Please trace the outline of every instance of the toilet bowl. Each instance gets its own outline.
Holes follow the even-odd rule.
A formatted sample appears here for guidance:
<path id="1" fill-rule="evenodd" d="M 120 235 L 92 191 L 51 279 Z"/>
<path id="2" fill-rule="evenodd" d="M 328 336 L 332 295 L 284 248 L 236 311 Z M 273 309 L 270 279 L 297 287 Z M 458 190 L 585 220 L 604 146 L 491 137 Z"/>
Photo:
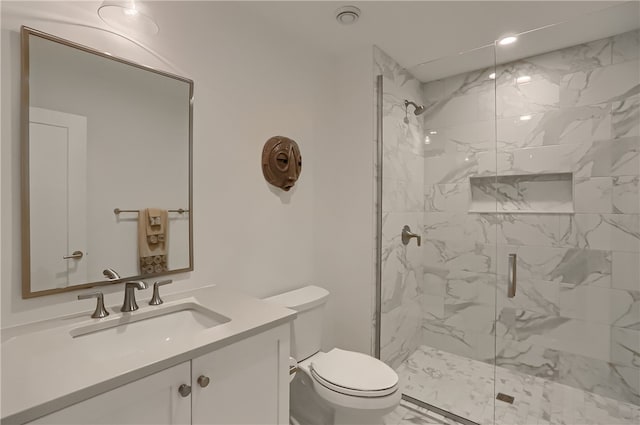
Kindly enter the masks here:
<path id="1" fill-rule="evenodd" d="M 334 424 L 382 424 L 382 417 L 395 409 L 400 401 L 401 393 L 398 389 L 398 376 L 391 368 L 382 362 L 368 355 L 335 348 L 327 353 L 319 352 L 302 362 L 298 363 L 298 368 L 311 377 L 313 388 L 321 400 L 334 409 Z"/>
<path id="2" fill-rule="evenodd" d="M 291 401 L 290 406 L 292 422 L 303 425 L 328 424 L 352 425 L 363 424 L 371 425 L 383 423 L 383 416 L 394 410 L 400 402 L 401 393 L 398 389 L 398 377 L 394 370 L 379 360 L 365 354 L 335 348 L 325 353 L 319 350 L 322 331 L 322 313 L 329 292 L 320 287 L 308 286 L 303 288 L 265 299 L 295 310 L 299 313 L 292 325 L 291 336 L 291 355 L 298 359 L 296 376 L 291 383 Z"/>

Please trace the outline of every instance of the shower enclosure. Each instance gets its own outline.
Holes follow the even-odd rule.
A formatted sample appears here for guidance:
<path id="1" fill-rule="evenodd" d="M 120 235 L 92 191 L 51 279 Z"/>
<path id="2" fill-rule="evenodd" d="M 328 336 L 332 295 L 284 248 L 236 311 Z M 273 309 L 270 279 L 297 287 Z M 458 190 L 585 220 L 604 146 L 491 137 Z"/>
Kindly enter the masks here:
<path id="1" fill-rule="evenodd" d="M 503 46 L 497 43 L 405 70 L 381 50 L 375 50 L 378 103 L 379 266 L 378 356 L 400 374 L 404 398 L 461 421 L 485 424 L 640 424 L 640 40 L 638 2 L 630 2 L 576 20 L 519 35 L 516 43 Z M 586 39 L 580 29 L 603 27 L 599 36 Z"/>

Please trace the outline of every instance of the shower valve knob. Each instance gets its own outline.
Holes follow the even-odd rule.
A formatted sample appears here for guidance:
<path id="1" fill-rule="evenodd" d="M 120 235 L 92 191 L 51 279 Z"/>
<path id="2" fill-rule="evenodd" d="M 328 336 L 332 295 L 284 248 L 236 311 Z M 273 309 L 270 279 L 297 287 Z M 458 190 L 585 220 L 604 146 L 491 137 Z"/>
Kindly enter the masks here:
<path id="1" fill-rule="evenodd" d="M 421 245 L 421 236 L 414 233 L 413 233 L 408 225 L 405 225 L 402 230 L 401 237 L 402 242 L 404 245 L 408 245 L 410 240 L 415 237 L 417 244 L 418 247 L 422 246 Z"/>

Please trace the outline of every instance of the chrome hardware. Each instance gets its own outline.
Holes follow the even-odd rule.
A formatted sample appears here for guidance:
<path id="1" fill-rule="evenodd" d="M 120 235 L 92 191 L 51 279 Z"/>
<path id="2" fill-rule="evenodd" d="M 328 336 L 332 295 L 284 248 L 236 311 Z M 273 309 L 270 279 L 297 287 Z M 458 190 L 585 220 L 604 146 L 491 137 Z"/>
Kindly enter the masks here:
<path id="1" fill-rule="evenodd" d="M 77 296 L 78 300 L 93 298 L 97 298 L 97 303 L 96 308 L 94 312 L 91 316 L 93 318 L 103 318 L 109 315 L 109 312 L 105 309 L 104 305 L 103 294 L 102 292 L 93 292 L 95 293 L 81 294 Z"/>
<path id="2" fill-rule="evenodd" d="M 113 211 L 115 215 L 119 215 L 121 213 L 125 213 L 129 212 L 130 213 L 139 213 L 140 211 L 141 210 L 133 209 L 125 209 L 115 208 Z M 169 212 L 175 212 L 181 214 L 191 211 L 188 209 L 178 208 L 180 209 L 170 209 L 166 211 Z"/>
<path id="3" fill-rule="evenodd" d="M 75 259 L 79 260 L 79 259 L 83 258 L 83 252 L 81 251 L 75 250 L 71 255 L 63 256 L 63 259 Z"/>
<path id="4" fill-rule="evenodd" d="M 179 394 L 183 397 L 186 397 L 190 395 L 191 393 L 191 386 L 190 386 L 186 384 L 183 384 L 179 386 L 178 390 Z"/>
<path id="5" fill-rule="evenodd" d="M 170 280 L 157 281 L 154 283 L 153 288 L 153 293 L 152 298 L 149 303 L 149 305 L 159 305 L 163 303 L 163 301 L 160 297 L 159 292 L 159 286 L 160 286 L 172 283 L 172 280 L 168 279 Z"/>
<path id="6" fill-rule="evenodd" d="M 204 388 L 208 386 L 210 382 L 210 379 L 207 377 L 203 375 L 201 375 L 197 378 L 197 382 L 200 386 L 200 387 Z"/>
<path id="7" fill-rule="evenodd" d="M 402 230 L 402 242 L 404 245 L 408 245 L 411 238 L 416 238 L 417 240 L 417 247 L 421 246 L 421 236 L 414 233 L 413 233 L 408 225 L 405 225 Z"/>
<path id="8" fill-rule="evenodd" d="M 125 283 L 125 296 L 123 305 L 120 311 L 125 312 L 129 312 L 137 310 L 139 308 L 136 302 L 135 295 L 135 290 L 138 289 L 140 290 L 145 289 L 148 287 L 146 283 L 142 281 L 131 281 Z"/>
<path id="9" fill-rule="evenodd" d="M 508 283 L 507 294 L 508 298 L 512 298 L 516 296 L 517 273 L 517 269 L 516 265 L 517 263 L 517 259 L 516 254 L 509 254 L 508 267 Z"/>
<path id="10" fill-rule="evenodd" d="M 107 279 L 112 280 L 116 280 L 121 279 L 121 277 L 116 271 L 111 268 L 106 268 L 108 269 L 103 270 L 103 274 Z"/>
<path id="11" fill-rule="evenodd" d="M 512 405 L 515 399 L 513 396 L 506 394 L 502 393 L 498 393 L 498 394 L 496 397 L 496 399 L 507 403 Z"/>

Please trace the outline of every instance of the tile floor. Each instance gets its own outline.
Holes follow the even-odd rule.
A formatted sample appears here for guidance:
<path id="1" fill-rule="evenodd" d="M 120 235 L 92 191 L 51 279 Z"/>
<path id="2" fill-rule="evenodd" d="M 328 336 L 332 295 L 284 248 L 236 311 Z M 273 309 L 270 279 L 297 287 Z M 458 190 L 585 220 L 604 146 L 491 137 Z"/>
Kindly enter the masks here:
<path id="1" fill-rule="evenodd" d="M 493 365 L 462 357 L 426 346 L 420 346 L 398 369 L 403 389 L 403 393 L 481 424 L 494 424 L 494 399 L 495 401 L 495 425 L 632 425 L 640 425 L 640 406 L 622 402 L 536 377 L 499 367 L 494 371 Z M 415 424 L 422 425 L 457 423 L 404 401 L 399 408 L 387 416 L 385 425 Z M 496 390 L 516 397 L 513 404 L 497 401 L 494 395 Z"/>

